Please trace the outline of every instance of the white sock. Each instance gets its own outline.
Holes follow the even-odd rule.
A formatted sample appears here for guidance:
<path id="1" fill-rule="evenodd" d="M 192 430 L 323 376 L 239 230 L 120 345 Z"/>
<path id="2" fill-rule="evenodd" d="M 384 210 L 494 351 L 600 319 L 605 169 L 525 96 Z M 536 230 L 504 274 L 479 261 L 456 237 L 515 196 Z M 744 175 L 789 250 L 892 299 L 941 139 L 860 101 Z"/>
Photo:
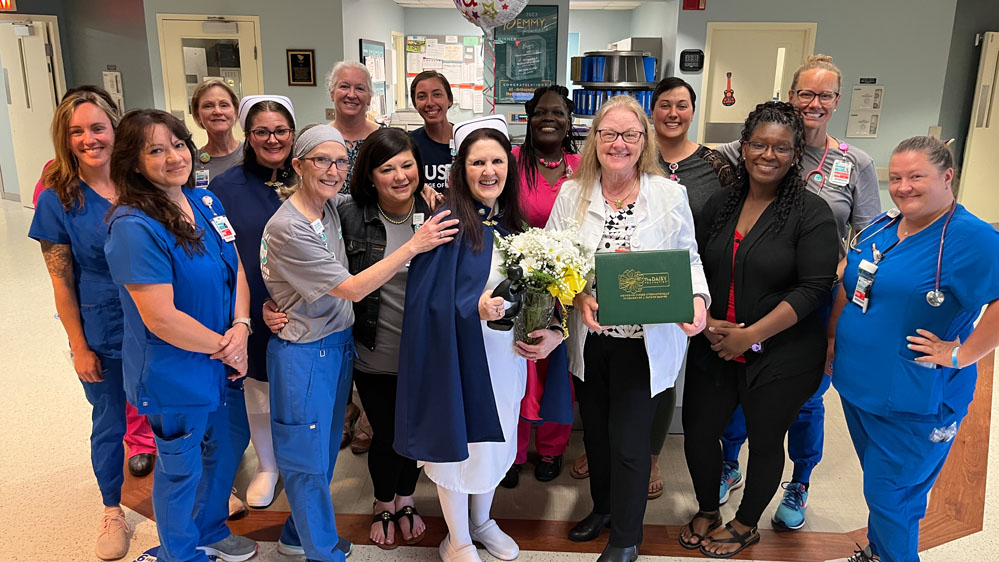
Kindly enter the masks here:
<path id="1" fill-rule="evenodd" d="M 258 461 L 258 472 L 268 472 L 277 473 L 278 469 L 274 452 L 269 412 L 264 414 L 248 414 L 248 419 L 250 430 L 250 437 L 257 455 Z"/>
<path id="2" fill-rule="evenodd" d="M 458 548 L 472 544 L 469 529 L 469 495 L 451 490 L 438 486 L 437 488 L 442 511 L 449 533 L 449 541 L 453 548 Z"/>
<path id="3" fill-rule="evenodd" d="M 495 489 L 487 493 L 470 495 L 469 501 L 470 513 L 470 521 L 473 527 L 479 527 L 486 523 L 490 518 L 491 507 L 495 491 Z"/>

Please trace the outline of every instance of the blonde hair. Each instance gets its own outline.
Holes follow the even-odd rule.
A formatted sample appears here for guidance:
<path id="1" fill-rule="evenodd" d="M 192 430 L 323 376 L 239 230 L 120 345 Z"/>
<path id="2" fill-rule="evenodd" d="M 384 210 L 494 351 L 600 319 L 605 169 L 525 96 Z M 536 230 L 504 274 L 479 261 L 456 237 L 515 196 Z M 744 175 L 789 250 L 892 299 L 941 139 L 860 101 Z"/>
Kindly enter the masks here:
<path id="1" fill-rule="evenodd" d="M 835 65 L 832 56 L 821 54 L 810 55 L 806 60 L 794 73 L 791 86 L 792 90 L 796 89 L 800 75 L 803 72 L 815 69 L 827 70 L 835 74 L 837 78 L 837 91 L 841 89 L 842 85 L 842 73 L 839 68 Z"/>
<path id="2" fill-rule="evenodd" d="M 592 125 L 583 145 L 580 166 L 570 178 L 577 181 L 581 187 L 581 196 L 578 203 L 576 220 L 581 223 L 593 195 L 595 187 L 601 178 L 601 169 L 597 154 L 598 143 L 602 142 L 597 137 L 597 133 L 603 120 L 610 111 L 622 109 L 632 112 L 639 121 L 643 130 L 643 147 L 636 165 L 639 176 L 644 174 L 665 176 L 658 162 L 658 151 L 655 144 L 654 128 L 643 109 L 634 97 L 627 95 L 618 95 L 603 103 L 593 119 Z"/>
<path id="3" fill-rule="evenodd" d="M 106 114 L 113 130 L 117 127 L 120 117 L 118 110 L 110 105 L 106 100 L 99 95 L 90 91 L 81 90 L 69 94 L 61 101 L 55 111 L 51 125 L 51 133 L 55 155 L 54 161 L 45 168 L 42 178 L 43 185 L 53 188 L 67 212 L 76 202 L 82 209 L 84 198 L 78 182 L 80 172 L 78 159 L 70 147 L 70 122 L 76 109 L 86 103 L 92 103 Z"/>
<path id="4" fill-rule="evenodd" d="M 361 70 L 364 74 L 369 95 L 373 95 L 373 85 L 370 73 L 366 66 L 356 61 L 341 61 L 336 63 L 327 75 L 326 80 L 327 89 L 331 96 L 340 74 L 344 69 L 351 68 Z"/>
<path id="5" fill-rule="evenodd" d="M 232 102 L 235 113 L 239 105 L 239 99 L 233 88 L 224 80 L 220 78 L 210 78 L 203 81 L 197 85 L 192 94 L 190 105 L 190 109 L 193 119 L 204 130 L 204 126 L 198 116 L 198 111 L 201 97 L 213 87 L 220 87 L 228 94 Z"/>

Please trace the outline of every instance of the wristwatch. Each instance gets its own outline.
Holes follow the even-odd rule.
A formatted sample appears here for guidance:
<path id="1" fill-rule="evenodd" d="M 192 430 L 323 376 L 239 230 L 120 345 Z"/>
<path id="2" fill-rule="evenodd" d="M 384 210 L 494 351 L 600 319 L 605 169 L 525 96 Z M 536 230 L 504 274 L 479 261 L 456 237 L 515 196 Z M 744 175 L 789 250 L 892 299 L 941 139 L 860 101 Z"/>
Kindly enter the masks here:
<path id="1" fill-rule="evenodd" d="M 563 327 L 559 325 L 552 325 L 546 328 L 555 332 L 559 333 L 563 340 L 566 338 L 566 333 Z"/>
<path id="2" fill-rule="evenodd" d="M 253 332 L 251 319 L 247 317 L 242 317 L 240 318 L 234 318 L 232 323 L 233 327 L 237 324 L 245 324 L 248 330 L 248 334 L 252 335 Z"/>

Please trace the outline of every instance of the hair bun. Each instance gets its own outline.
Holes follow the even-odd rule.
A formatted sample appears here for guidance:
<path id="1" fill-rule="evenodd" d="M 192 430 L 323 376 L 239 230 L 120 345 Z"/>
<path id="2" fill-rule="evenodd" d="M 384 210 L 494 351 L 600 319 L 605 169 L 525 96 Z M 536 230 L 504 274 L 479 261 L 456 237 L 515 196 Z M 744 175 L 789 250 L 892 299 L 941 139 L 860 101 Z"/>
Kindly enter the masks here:
<path id="1" fill-rule="evenodd" d="M 821 54 L 809 55 L 806 61 L 806 65 L 809 63 L 816 63 L 820 62 L 833 64 L 834 62 L 832 56 L 823 54 L 819 53 Z"/>

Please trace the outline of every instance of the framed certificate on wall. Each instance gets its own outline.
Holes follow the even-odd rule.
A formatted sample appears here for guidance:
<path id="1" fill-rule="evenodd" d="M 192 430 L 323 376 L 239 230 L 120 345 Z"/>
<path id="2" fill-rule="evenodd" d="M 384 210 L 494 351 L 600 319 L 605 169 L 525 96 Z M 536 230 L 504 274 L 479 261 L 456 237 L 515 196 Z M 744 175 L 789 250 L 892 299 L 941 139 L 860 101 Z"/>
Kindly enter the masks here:
<path id="1" fill-rule="evenodd" d="M 287 57 L 288 86 L 316 86 L 315 73 L 315 61 L 313 49 L 286 49 Z"/>

